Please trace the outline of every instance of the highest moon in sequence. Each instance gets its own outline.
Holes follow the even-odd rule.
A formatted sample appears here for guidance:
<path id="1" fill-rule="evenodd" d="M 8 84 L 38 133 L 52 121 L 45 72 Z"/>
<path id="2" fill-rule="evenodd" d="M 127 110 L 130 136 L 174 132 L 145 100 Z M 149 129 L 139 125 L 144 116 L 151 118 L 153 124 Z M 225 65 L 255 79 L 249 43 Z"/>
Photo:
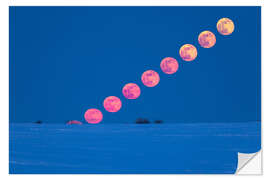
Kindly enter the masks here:
<path id="1" fill-rule="evenodd" d="M 217 23 L 217 29 L 220 34 L 225 35 L 230 35 L 234 30 L 234 24 L 232 20 L 228 18 L 224 18 L 220 19 Z"/>

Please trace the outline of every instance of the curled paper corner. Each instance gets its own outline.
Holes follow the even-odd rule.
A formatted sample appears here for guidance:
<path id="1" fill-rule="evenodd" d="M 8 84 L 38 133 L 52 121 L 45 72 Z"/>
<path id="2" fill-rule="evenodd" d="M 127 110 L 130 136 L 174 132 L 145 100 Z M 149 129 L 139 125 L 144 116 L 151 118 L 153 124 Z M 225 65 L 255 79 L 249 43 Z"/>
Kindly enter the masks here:
<path id="1" fill-rule="evenodd" d="M 238 152 L 238 162 L 237 169 L 235 173 L 235 174 L 244 175 L 261 175 L 262 173 L 262 168 L 261 161 L 262 163 L 261 156 L 261 150 L 255 153 L 242 153 Z"/>

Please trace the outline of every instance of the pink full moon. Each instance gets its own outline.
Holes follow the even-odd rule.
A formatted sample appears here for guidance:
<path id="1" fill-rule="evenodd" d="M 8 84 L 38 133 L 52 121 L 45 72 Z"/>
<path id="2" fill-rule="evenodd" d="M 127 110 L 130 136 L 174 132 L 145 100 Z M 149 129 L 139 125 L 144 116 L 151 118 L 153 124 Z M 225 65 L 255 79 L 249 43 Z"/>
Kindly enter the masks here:
<path id="1" fill-rule="evenodd" d="M 87 122 L 91 124 L 96 124 L 102 121 L 103 117 L 103 115 L 101 111 L 97 109 L 91 108 L 93 109 L 89 109 L 85 112 L 84 117 Z"/>
<path id="2" fill-rule="evenodd" d="M 196 47 L 190 44 L 186 44 L 184 45 L 180 48 L 179 53 L 181 57 L 184 61 L 193 61 L 197 56 L 197 51 Z"/>
<path id="3" fill-rule="evenodd" d="M 157 85 L 159 83 L 160 79 L 159 74 L 156 72 L 152 70 L 148 70 L 146 71 L 142 74 L 141 79 L 144 85 L 148 87 L 153 87 Z"/>
<path id="4" fill-rule="evenodd" d="M 215 33 L 213 33 L 210 31 L 204 31 L 200 33 L 198 39 L 199 44 L 203 47 L 206 48 L 210 48 L 214 46 L 216 42 L 216 38 L 214 34 Z"/>
<path id="5" fill-rule="evenodd" d="M 125 85 L 122 90 L 123 95 L 128 99 L 137 99 L 140 95 L 141 91 L 139 86 L 137 84 L 133 83 L 129 83 Z"/>
<path id="6" fill-rule="evenodd" d="M 104 108 L 109 112 L 116 112 L 120 110 L 122 105 L 122 103 L 120 99 L 118 97 L 114 96 L 110 96 L 106 98 L 103 103 Z"/>
<path id="7" fill-rule="evenodd" d="M 177 60 L 171 57 L 168 57 L 164 58 L 161 62 L 160 66 L 163 72 L 167 74 L 171 74 L 175 73 L 178 69 L 179 66 Z"/>

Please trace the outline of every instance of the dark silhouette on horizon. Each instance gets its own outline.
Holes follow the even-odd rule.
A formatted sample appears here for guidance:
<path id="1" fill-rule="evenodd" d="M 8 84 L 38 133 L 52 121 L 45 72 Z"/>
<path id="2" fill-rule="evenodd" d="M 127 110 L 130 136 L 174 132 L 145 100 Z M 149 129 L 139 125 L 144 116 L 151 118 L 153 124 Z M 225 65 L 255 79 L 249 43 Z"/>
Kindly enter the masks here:
<path id="1" fill-rule="evenodd" d="M 164 122 L 161 120 L 155 120 L 154 123 L 157 124 L 162 124 Z"/>
<path id="2" fill-rule="evenodd" d="M 139 118 L 134 122 L 137 124 L 150 124 L 150 121 L 148 119 L 144 118 Z"/>

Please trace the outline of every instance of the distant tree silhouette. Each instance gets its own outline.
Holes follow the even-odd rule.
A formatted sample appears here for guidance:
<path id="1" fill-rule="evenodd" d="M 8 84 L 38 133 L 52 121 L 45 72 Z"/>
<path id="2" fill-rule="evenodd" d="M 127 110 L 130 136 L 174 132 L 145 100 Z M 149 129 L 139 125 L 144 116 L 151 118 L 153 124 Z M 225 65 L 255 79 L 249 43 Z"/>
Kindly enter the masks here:
<path id="1" fill-rule="evenodd" d="M 151 122 L 147 119 L 143 118 L 138 118 L 135 123 L 138 124 L 148 124 Z"/>
<path id="2" fill-rule="evenodd" d="M 143 123 L 144 121 L 144 124 L 150 124 L 150 121 L 148 119 L 144 119 Z"/>
<path id="3" fill-rule="evenodd" d="M 155 120 L 154 123 L 159 124 L 163 123 L 163 121 L 161 120 Z"/>

